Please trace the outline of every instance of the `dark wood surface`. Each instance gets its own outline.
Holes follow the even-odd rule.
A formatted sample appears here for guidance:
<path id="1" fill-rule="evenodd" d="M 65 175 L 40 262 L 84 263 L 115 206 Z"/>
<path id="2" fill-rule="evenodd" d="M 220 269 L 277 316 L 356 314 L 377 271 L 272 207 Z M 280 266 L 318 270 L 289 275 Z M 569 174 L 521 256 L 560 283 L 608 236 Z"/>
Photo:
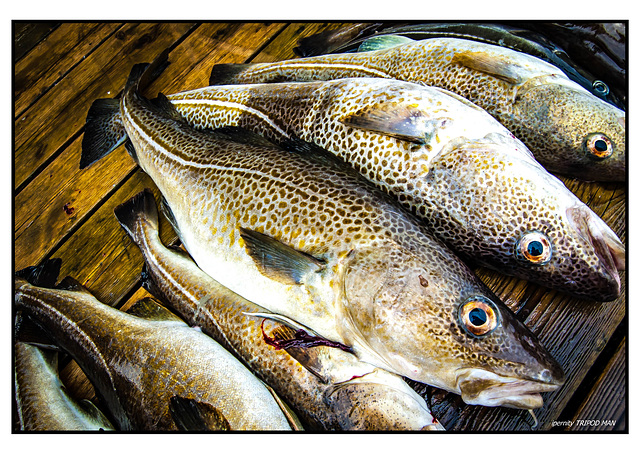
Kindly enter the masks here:
<path id="1" fill-rule="evenodd" d="M 95 99 L 116 96 L 122 89 L 133 63 L 148 62 L 168 48 L 170 65 L 149 88 L 150 95 L 159 91 L 166 94 L 206 86 L 212 64 L 276 61 L 295 57 L 293 51 L 298 39 L 343 24 L 299 23 L 71 23 L 41 22 L 33 24 L 14 22 L 14 269 L 20 269 L 54 257 L 62 258 L 61 276 L 70 275 L 83 283 L 103 302 L 119 307 L 146 294 L 138 280 L 143 261 L 138 249 L 130 242 L 112 214 L 114 207 L 147 186 L 158 193 L 152 181 L 135 164 L 122 147 L 98 163 L 82 171 L 78 169 L 84 123 L 88 109 Z M 559 293 L 484 269 L 475 271 L 536 335 L 563 366 L 568 380 L 560 390 L 544 395 L 545 406 L 535 411 L 540 431 L 623 431 L 628 429 L 626 404 L 627 354 L 626 280 L 624 294 L 614 302 L 604 303 L 578 301 Z M 534 420 L 526 411 L 465 405 L 457 395 L 411 383 L 430 403 L 434 414 L 449 431 L 530 431 Z M 626 184 L 598 184 L 563 178 L 563 182 L 608 223 L 622 240 L 626 242 Z M 64 380 L 75 395 L 93 397 L 93 390 L 77 367 L 71 362 L 63 372 Z M 174 242 L 177 238 L 165 220 L 161 226 L 164 243 Z"/>

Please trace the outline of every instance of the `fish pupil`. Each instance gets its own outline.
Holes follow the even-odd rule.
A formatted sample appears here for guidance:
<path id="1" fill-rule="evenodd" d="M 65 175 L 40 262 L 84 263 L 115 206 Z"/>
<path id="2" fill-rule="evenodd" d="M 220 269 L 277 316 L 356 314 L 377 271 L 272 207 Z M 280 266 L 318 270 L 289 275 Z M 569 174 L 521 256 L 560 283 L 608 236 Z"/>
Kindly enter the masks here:
<path id="1" fill-rule="evenodd" d="M 527 250 L 530 255 L 536 257 L 542 255 L 542 254 L 544 250 L 542 243 L 538 241 L 533 241 L 527 246 Z"/>
<path id="2" fill-rule="evenodd" d="M 594 146 L 596 150 L 601 152 L 606 151 L 608 147 L 606 142 L 603 140 L 596 140 L 594 144 Z"/>
<path id="3" fill-rule="evenodd" d="M 475 326 L 480 326 L 484 324 L 487 320 L 487 315 L 485 311 L 479 308 L 475 308 L 469 312 L 469 319 L 471 323 Z"/>

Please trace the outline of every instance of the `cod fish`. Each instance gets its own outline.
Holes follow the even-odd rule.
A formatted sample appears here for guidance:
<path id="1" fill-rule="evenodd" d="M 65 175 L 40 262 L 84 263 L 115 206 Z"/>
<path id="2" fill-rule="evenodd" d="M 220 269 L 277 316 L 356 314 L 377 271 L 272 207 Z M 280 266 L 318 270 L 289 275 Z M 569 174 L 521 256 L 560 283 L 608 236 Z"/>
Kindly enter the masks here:
<path id="1" fill-rule="evenodd" d="M 442 426 L 433 418 L 424 400 L 409 387 L 401 377 L 360 361 L 350 352 L 320 344 L 315 346 L 313 336 L 300 332 L 291 334 L 278 317 L 227 289 L 201 270 L 184 251 L 165 247 L 159 237 L 158 214 L 153 194 L 147 189 L 115 209 L 116 216 L 123 227 L 142 252 L 145 260 L 143 286 L 166 303 L 191 325 L 197 326 L 236 355 L 295 410 L 313 430 L 443 430 Z M 286 351 L 283 344 L 271 343 L 263 338 L 265 330 L 274 330 L 267 338 L 288 334 L 292 338 Z"/>
<path id="2" fill-rule="evenodd" d="M 490 115 L 462 98 L 445 90 L 394 80 L 370 78 L 353 78 L 321 82 L 213 86 L 172 95 L 168 97 L 181 115 L 192 125 L 200 129 L 239 126 L 250 129 L 277 143 L 284 144 L 296 137 L 324 148 L 346 162 L 421 218 L 437 237 L 460 254 L 482 265 L 580 297 L 603 301 L 617 299 L 621 290 L 619 271 L 625 268 L 625 248 L 614 232 L 557 178 L 547 172 L 533 157 L 527 148 Z M 118 100 L 112 99 L 96 104 L 101 109 L 119 109 Z M 88 123 L 86 137 L 101 134 Z M 113 133 L 114 137 L 127 136 L 122 124 L 120 133 Z"/>
<path id="3" fill-rule="evenodd" d="M 463 39 L 437 38 L 415 41 L 408 38 L 389 35 L 372 38 L 362 44 L 379 50 L 327 55 L 275 62 L 238 65 L 222 64 L 213 66 L 210 85 L 272 82 L 325 80 L 349 77 L 370 77 L 393 78 L 442 88 L 459 94 L 487 111 L 528 146 L 538 161 L 550 171 L 589 180 L 606 181 L 626 181 L 625 112 L 596 97 L 565 75 L 560 69 L 532 56 L 498 46 Z"/>
<path id="4" fill-rule="evenodd" d="M 357 173 L 326 152 L 285 150 L 245 131 L 199 131 L 190 126 L 163 95 L 151 102 L 137 93 L 136 82 L 145 66 L 134 66 L 121 100 L 120 116 L 126 128 L 132 155 L 161 191 L 182 244 L 200 268 L 230 290 L 272 312 L 292 319 L 325 339 L 349 348 L 363 361 L 414 380 L 466 394 L 466 388 L 478 389 L 479 379 L 499 387 L 507 382 L 512 390 L 508 396 L 489 397 L 493 391 L 475 393 L 466 399 L 474 404 L 507 405 L 515 407 L 539 407 L 543 402 L 538 392 L 557 389 L 564 379 L 562 370 L 534 336 L 453 252 L 432 236 L 418 220 Z M 442 379 L 433 376 L 442 376 L 443 363 L 450 372 Z"/>
<path id="5" fill-rule="evenodd" d="M 598 80 L 583 68 L 577 66 L 565 51 L 552 42 L 545 36 L 530 30 L 523 23 L 522 27 L 497 23 L 448 23 L 412 23 L 400 24 L 394 23 L 356 24 L 327 32 L 320 33 L 300 39 L 294 51 L 298 56 L 306 57 L 332 53 L 342 53 L 361 50 L 360 45 L 373 36 L 394 35 L 407 37 L 416 40 L 447 37 L 478 41 L 507 48 L 534 56 L 551 64 L 562 70 L 570 79 L 576 82 L 592 94 L 624 110 L 623 103 L 612 93 L 609 86 L 603 80 Z"/>
<path id="6" fill-rule="evenodd" d="M 280 407 L 264 384 L 213 339 L 190 327 L 176 316 L 150 299 L 141 300 L 126 313 L 101 303 L 76 281 L 68 277 L 55 288 L 34 286 L 17 274 L 14 283 L 16 307 L 36 322 L 56 343 L 76 360 L 103 399 L 120 430 L 155 430 L 162 431 L 178 429 L 169 410 L 170 398 L 179 397 L 191 400 L 205 413 L 221 413 L 233 430 L 289 430 L 290 426 Z"/>
<path id="7" fill-rule="evenodd" d="M 15 377 L 15 397 L 20 428 L 23 431 L 113 431 L 114 427 L 104 414 L 91 402 L 87 400 L 76 401 L 69 395 L 59 377 L 58 372 L 58 352 L 41 348 L 37 346 L 17 341 L 14 347 Z"/>

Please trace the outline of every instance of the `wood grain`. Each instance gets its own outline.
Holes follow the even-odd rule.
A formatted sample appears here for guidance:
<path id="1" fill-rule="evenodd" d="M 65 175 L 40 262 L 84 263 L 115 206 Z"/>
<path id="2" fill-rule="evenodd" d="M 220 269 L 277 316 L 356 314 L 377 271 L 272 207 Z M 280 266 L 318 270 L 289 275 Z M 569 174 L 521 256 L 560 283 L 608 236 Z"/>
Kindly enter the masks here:
<path id="1" fill-rule="evenodd" d="M 115 220 L 113 208 L 147 186 L 159 197 L 157 187 L 135 164 L 123 147 L 84 170 L 78 170 L 83 128 L 88 108 L 95 99 L 118 96 L 133 64 L 152 60 L 163 51 L 169 50 L 169 65 L 144 94 L 169 93 L 206 86 L 213 63 L 267 62 L 295 58 L 293 51 L 299 38 L 343 25 L 339 23 L 183 23 L 63 23 L 46 31 L 15 64 L 14 207 L 14 269 L 37 264 L 50 257 L 62 258 L 61 277 L 70 274 L 88 287 L 100 300 L 113 306 L 126 306 L 148 294 L 140 286 L 141 255 Z M 557 292 L 480 267 L 474 271 L 514 312 L 534 332 L 564 368 L 568 380 L 560 390 L 544 395 L 545 406 L 535 411 L 539 424 L 536 430 L 549 430 L 571 403 L 576 405 L 574 418 L 617 419 L 616 430 L 625 429 L 626 339 L 622 340 L 582 402 L 571 401 L 579 387 L 588 385 L 587 376 L 604 349 L 618 328 L 626 328 L 626 287 L 620 299 L 607 303 L 579 301 Z M 465 405 L 459 397 L 418 383 L 410 383 L 430 403 L 434 414 L 449 431 L 531 431 L 533 420 L 526 411 Z M 567 186 L 609 224 L 624 242 L 627 238 L 626 226 L 627 184 L 601 184 L 562 178 Z M 91 395 L 91 388 L 71 362 L 64 371 L 64 380 L 80 395 Z M 165 243 L 175 242 L 178 238 L 163 217 L 160 230 Z"/>

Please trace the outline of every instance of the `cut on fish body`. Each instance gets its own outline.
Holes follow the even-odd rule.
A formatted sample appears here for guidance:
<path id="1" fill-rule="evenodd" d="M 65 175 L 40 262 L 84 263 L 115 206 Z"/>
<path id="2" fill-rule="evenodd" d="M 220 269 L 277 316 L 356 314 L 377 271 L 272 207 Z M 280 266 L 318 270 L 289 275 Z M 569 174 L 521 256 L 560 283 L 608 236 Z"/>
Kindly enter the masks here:
<path id="1" fill-rule="evenodd" d="M 291 330 L 280 323 L 280 317 L 230 291 L 201 270 L 185 253 L 165 247 L 159 237 L 155 199 L 150 191 L 144 191 L 116 208 L 116 217 L 140 249 L 145 259 L 144 286 L 163 300 L 192 325 L 196 325 L 227 347 L 283 398 L 311 429 L 334 430 L 401 430 L 444 429 L 433 418 L 424 401 L 398 376 L 360 361 L 351 353 L 324 345 L 311 347 L 290 344 L 284 349 L 278 349 L 265 341 L 264 335 L 283 345 Z"/>
<path id="2" fill-rule="evenodd" d="M 135 66 L 121 101 L 121 112 L 135 159 L 160 189 L 171 211 L 183 244 L 199 267 L 230 290 L 271 311 L 295 320 L 331 341 L 348 346 L 363 362 L 458 393 L 456 369 L 488 366 L 499 376 L 536 381 L 541 379 L 557 388 L 564 380 L 561 368 L 534 337 L 452 251 L 432 236 L 424 226 L 389 197 L 326 152 L 299 152 L 266 145 L 262 136 L 252 146 L 251 133 L 243 132 L 247 138 L 239 142 L 217 132 L 198 131 L 176 116 L 175 108 L 164 96 L 152 103 L 136 93 L 136 80 L 142 68 Z M 298 273 L 290 281 L 281 277 L 291 269 L 288 262 L 268 260 L 272 256 L 283 256 L 281 249 L 288 248 L 288 256 L 311 256 L 324 264 L 318 271 Z M 272 239 L 262 241 L 263 261 L 257 263 L 241 234 L 241 227 Z M 468 333 L 470 319 L 460 307 L 473 308 L 485 315 L 484 332 L 478 335 Z M 267 267 L 276 273 L 263 272 Z"/>

